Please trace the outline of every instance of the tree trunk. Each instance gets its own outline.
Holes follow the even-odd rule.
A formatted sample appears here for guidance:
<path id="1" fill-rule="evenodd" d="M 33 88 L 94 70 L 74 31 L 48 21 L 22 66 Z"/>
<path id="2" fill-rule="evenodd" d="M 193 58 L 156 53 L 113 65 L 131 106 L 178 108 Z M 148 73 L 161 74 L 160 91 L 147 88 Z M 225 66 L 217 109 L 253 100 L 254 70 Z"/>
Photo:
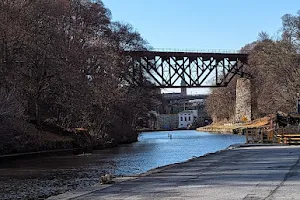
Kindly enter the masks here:
<path id="1" fill-rule="evenodd" d="M 35 105 L 35 110 L 36 124 L 38 126 L 40 126 L 41 119 L 40 118 L 40 109 L 39 102 L 40 101 L 36 100 Z"/>

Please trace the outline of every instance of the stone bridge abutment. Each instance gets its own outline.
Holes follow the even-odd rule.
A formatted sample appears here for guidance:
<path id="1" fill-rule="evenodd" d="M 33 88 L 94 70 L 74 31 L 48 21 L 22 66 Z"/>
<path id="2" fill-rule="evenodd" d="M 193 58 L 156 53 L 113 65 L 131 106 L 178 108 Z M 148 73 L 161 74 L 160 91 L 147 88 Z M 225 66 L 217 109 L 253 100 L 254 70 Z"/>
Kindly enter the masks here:
<path id="1" fill-rule="evenodd" d="M 236 93 L 235 118 L 235 122 L 244 122 L 251 121 L 252 112 L 251 99 L 251 83 L 250 79 L 244 78 L 239 78 L 237 79 L 236 88 Z"/>

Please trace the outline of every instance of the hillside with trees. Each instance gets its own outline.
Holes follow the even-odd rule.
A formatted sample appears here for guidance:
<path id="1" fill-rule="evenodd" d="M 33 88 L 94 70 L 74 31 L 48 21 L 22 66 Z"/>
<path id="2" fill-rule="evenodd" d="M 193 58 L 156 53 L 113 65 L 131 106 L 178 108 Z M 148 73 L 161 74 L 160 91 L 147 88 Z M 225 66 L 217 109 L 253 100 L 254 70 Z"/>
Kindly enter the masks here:
<path id="1" fill-rule="evenodd" d="M 299 54 L 300 50 L 300 11 L 295 15 L 286 14 L 282 18 L 281 38 L 272 39 L 265 31 L 260 33 L 257 41 L 246 45 L 240 51 L 249 53 L 248 67 L 244 71 L 249 74 L 251 78 L 252 106 L 252 113 L 254 119 L 265 116 L 269 114 L 274 114 L 278 111 L 280 111 L 288 113 L 296 110 L 296 105 L 297 93 L 300 93 L 300 58 Z M 235 87 L 236 81 L 234 78 L 227 88 L 217 88 L 212 90 L 210 95 L 207 100 L 207 110 L 214 120 L 214 122 L 223 121 L 234 121 L 235 103 Z"/>
<path id="2" fill-rule="evenodd" d="M 130 24 L 112 21 L 110 12 L 100 0 L 94 1 L 80 0 L 5 0 L 0 2 L 0 133 L 2 140 L 0 147 L 0 154 L 45 150 L 63 148 L 81 147 L 82 143 L 98 148 L 117 145 L 121 143 L 135 141 L 137 137 L 136 129 L 140 119 L 146 118 L 156 96 L 155 91 L 133 85 L 128 75 L 131 69 L 122 50 L 145 50 L 149 48 L 148 44 Z M 73 128 L 81 128 L 86 131 L 79 134 L 75 132 Z"/>

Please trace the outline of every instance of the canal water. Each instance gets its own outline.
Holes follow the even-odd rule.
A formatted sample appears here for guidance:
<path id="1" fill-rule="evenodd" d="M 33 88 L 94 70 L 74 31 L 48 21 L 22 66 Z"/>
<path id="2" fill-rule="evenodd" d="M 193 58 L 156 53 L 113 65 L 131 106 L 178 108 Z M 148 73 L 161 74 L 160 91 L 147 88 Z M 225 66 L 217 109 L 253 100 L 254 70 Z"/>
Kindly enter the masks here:
<path id="1" fill-rule="evenodd" d="M 119 147 L 97 151 L 93 151 L 92 154 L 79 155 L 51 156 L 43 156 L 22 158 L 7 160 L 0 160 L 0 193 L 0 199 L 41 199 L 70 190 L 86 187 L 94 184 L 98 182 L 100 176 L 106 173 L 110 173 L 116 175 L 126 175 L 142 173 L 154 168 L 178 162 L 182 162 L 194 157 L 224 149 L 232 144 L 245 143 L 245 137 L 240 135 L 214 134 L 195 131 L 176 131 L 166 132 L 156 132 L 140 133 L 138 142 Z"/>

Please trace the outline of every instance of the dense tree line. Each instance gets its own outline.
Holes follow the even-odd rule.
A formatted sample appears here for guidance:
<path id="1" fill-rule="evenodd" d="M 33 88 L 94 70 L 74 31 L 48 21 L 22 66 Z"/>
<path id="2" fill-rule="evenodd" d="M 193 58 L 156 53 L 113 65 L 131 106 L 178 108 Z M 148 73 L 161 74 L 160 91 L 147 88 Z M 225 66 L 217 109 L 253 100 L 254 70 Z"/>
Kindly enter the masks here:
<path id="1" fill-rule="evenodd" d="M 153 91 L 132 84 L 129 77 L 131 69 L 125 55 L 120 52 L 124 50 L 144 50 L 148 48 L 148 44 L 134 29 L 131 25 L 112 21 L 110 12 L 100 0 L 95 1 L 83 0 L 1 0 L 0 6 L 0 115 L 23 119 L 34 122 L 38 127 L 45 122 L 52 123 L 65 129 L 79 127 L 87 128 L 91 134 L 101 141 L 118 141 L 125 140 L 128 135 L 133 134 L 140 118 L 145 117 L 151 107 L 152 99 L 155 95 Z"/>
<path id="2" fill-rule="evenodd" d="M 269 37 L 267 33 L 261 32 L 257 41 L 244 46 L 241 50 L 249 53 L 248 67 L 244 69 L 251 77 L 251 85 L 253 114 L 253 118 L 257 118 L 280 111 L 287 112 L 292 112 L 296 110 L 296 103 L 297 95 L 300 91 L 300 14 L 300 10 L 295 16 L 293 15 L 287 14 L 282 17 L 282 37 L 273 39 Z M 234 120 L 235 104 L 235 84 L 236 80 L 232 80 L 228 87 L 213 89 L 207 101 L 207 110 L 214 119 L 214 121 L 218 121 L 227 120 L 232 121 Z"/>

